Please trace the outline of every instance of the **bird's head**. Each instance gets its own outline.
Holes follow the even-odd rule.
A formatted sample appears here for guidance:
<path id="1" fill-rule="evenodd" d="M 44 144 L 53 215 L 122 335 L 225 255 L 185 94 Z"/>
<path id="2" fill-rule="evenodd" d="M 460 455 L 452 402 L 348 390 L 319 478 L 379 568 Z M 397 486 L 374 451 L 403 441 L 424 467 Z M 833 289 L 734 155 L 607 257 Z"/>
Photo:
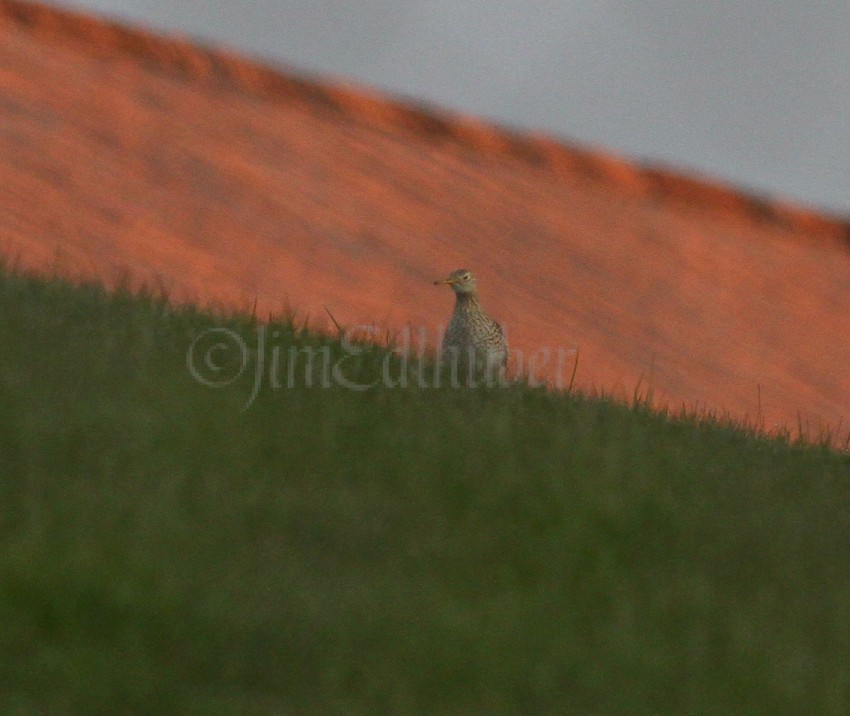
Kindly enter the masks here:
<path id="1" fill-rule="evenodd" d="M 435 285 L 447 284 L 453 289 L 456 294 L 474 294 L 476 290 L 476 283 L 475 278 L 471 272 L 467 269 L 457 269 L 451 273 L 448 277 L 442 280 L 434 281 Z"/>

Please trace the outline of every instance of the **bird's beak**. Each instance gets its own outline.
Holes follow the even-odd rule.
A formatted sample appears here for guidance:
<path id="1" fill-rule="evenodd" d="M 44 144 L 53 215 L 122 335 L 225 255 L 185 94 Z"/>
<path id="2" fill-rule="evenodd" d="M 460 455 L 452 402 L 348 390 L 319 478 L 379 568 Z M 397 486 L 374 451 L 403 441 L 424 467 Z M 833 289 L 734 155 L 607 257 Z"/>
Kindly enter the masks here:
<path id="1" fill-rule="evenodd" d="M 450 278 L 445 278 L 447 279 L 438 280 L 434 282 L 434 285 L 441 285 L 446 284 L 451 285 L 457 282 L 455 281 L 457 280 Z"/>

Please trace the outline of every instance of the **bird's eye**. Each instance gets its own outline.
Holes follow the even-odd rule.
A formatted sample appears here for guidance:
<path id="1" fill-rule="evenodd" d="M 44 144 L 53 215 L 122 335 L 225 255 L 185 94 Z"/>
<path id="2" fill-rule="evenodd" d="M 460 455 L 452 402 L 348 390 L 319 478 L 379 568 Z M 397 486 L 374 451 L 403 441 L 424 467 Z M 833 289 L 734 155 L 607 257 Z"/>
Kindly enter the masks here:
<path id="1" fill-rule="evenodd" d="M 468 273 L 467 273 L 463 276 L 463 280 L 469 280 L 471 277 L 472 276 Z"/>

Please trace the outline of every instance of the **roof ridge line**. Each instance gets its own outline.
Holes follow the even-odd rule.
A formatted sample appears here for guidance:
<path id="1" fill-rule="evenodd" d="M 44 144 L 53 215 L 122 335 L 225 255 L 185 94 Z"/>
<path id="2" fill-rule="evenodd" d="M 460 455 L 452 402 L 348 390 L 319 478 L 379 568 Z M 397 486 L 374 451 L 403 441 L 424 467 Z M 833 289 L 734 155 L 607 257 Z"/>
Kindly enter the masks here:
<path id="1" fill-rule="evenodd" d="M 561 175 L 575 176 L 576 171 L 621 188 L 626 193 L 674 203 L 713 207 L 724 213 L 740 214 L 756 222 L 765 222 L 794 230 L 839 239 L 850 245 L 850 217 L 833 216 L 783 200 L 757 195 L 717 180 L 689 175 L 659 165 L 628 160 L 602 150 L 568 144 L 544 133 L 519 131 L 459 113 L 452 113 L 412 99 L 396 97 L 350 83 L 337 84 L 276 69 L 232 51 L 198 44 L 178 35 L 161 34 L 91 15 L 53 7 L 28 0 L 0 0 L 0 22 L 6 20 L 35 33 L 84 45 L 90 50 L 131 56 L 146 63 L 191 78 L 223 81 L 245 91 L 270 99 L 300 100 L 372 127 L 396 129 L 403 127 L 420 138 L 452 144 L 468 149 L 510 156 Z"/>

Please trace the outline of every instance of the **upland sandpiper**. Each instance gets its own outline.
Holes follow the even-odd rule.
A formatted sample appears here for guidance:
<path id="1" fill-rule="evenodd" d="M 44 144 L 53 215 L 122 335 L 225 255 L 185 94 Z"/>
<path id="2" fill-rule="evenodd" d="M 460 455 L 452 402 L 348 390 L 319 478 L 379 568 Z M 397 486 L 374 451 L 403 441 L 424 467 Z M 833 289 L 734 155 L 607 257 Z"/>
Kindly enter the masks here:
<path id="1" fill-rule="evenodd" d="M 488 375 L 503 371 L 507 362 L 508 353 L 507 342 L 501 326 L 484 311 L 476 292 L 476 279 L 468 269 L 456 269 L 446 279 L 435 281 L 435 285 L 448 284 L 455 291 L 456 300 L 454 309 L 443 339 L 443 357 L 457 362 L 457 366 L 473 368 L 475 372 L 486 371 Z"/>

